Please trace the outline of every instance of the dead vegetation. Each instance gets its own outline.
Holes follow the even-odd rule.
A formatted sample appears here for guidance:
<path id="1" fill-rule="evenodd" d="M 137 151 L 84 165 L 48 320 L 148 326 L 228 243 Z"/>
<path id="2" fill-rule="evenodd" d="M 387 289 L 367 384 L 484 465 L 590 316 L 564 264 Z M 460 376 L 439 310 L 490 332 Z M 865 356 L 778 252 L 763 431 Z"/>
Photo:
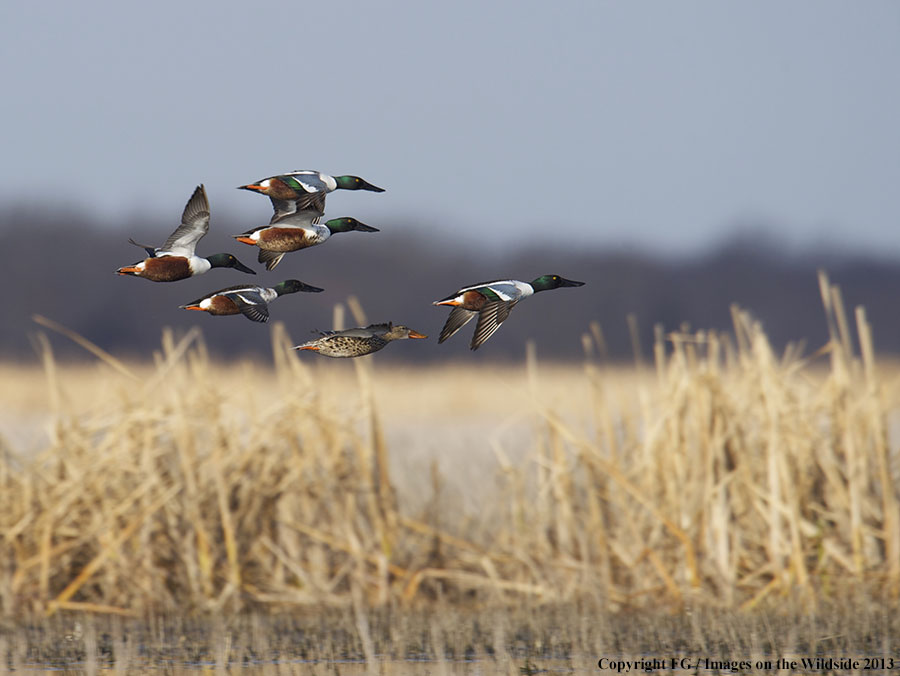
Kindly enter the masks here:
<path id="1" fill-rule="evenodd" d="M 585 368 L 555 370 L 532 359 L 501 388 L 482 378 L 486 392 L 454 392 L 454 368 L 380 374 L 371 359 L 335 366 L 355 379 L 335 388 L 326 368 L 296 355 L 284 330 L 273 329 L 274 367 L 211 363 L 198 334 L 166 335 L 152 368 L 123 364 L 99 350 L 103 380 L 93 391 L 67 381 L 70 371 L 54 361 L 48 339 L 42 339 L 51 439 L 36 456 L 0 445 L 0 616 L 50 616 L 72 610 L 127 617 L 331 607 L 352 613 L 363 654 L 375 648 L 367 620 L 369 609 L 585 603 L 606 610 L 709 608 L 749 609 L 787 598 L 811 608 L 858 589 L 873 599 L 896 599 L 900 577 L 900 523 L 895 426 L 898 407 L 897 370 L 876 359 L 863 309 L 848 322 L 837 291 L 821 278 L 831 341 L 809 356 L 796 347 L 776 356 L 762 327 L 746 312 L 734 309 L 734 334 L 657 331 L 652 364 L 637 363 L 625 372 L 602 361 L 602 333 L 596 325 L 585 336 Z M 483 484 L 477 514 L 445 502 L 441 491 L 447 480 L 438 467 L 397 484 L 387 428 L 438 399 L 436 392 L 449 392 L 459 406 L 476 399 L 481 423 L 517 426 L 527 441 L 487 433 L 481 451 L 498 474 Z M 405 382 L 409 410 L 397 412 L 383 383 Z M 416 489 L 426 494 L 415 509 L 404 495 Z M 448 429 L 421 441 L 440 448 Z"/>

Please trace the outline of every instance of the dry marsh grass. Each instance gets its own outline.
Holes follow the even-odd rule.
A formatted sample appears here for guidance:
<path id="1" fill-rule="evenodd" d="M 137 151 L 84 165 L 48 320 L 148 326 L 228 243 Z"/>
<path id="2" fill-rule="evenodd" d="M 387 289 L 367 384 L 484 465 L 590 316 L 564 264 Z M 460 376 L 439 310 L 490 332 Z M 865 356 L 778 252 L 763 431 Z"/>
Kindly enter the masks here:
<path id="1" fill-rule="evenodd" d="M 457 366 L 385 370 L 369 358 L 348 364 L 301 359 L 280 327 L 272 328 L 274 366 L 248 363 L 224 365 L 210 361 L 198 334 L 166 335 L 153 367 L 123 364 L 100 352 L 97 366 L 57 365 L 45 337 L 43 375 L 6 365 L 3 376 L 30 406 L 45 408 L 51 436 L 37 452 L 21 453 L 9 441 L 0 447 L 0 617 L 52 617 L 64 610 L 143 618 L 148 613 L 210 613 L 332 607 L 350 613 L 364 656 L 375 654 L 368 609 L 576 604 L 607 610 L 751 609 L 791 601 L 811 610 L 857 594 L 894 604 L 900 581 L 900 521 L 897 456 L 898 369 L 875 358 L 863 309 L 847 321 L 838 291 L 821 278 L 831 342 L 809 356 L 792 347 L 779 356 L 750 314 L 734 309 L 734 334 L 657 332 L 652 361 L 629 368 L 604 364 L 599 326 L 586 333 L 584 367 L 540 365 L 532 352 L 525 368 L 480 372 Z M 465 481 L 454 479 L 455 461 L 465 465 Z"/>

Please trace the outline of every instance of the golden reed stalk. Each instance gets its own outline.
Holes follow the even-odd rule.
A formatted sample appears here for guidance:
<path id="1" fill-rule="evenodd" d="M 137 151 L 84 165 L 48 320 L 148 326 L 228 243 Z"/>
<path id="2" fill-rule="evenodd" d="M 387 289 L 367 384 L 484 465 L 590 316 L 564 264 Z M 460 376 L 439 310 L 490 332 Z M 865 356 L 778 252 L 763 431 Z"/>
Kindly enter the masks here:
<path id="1" fill-rule="evenodd" d="M 540 363 L 532 345 L 525 369 L 379 368 L 370 357 L 349 366 L 299 358 L 282 325 L 272 328 L 274 366 L 211 363 L 199 333 L 165 334 L 155 367 L 126 364 L 47 319 L 38 322 L 77 341 L 100 360 L 93 367 L 59 365 L 45 336 L 41 337 L 48 439 L 39 452 L 22 454 L 0 441 L 0 615 L 10 617 L 77 609 L 128 616 L 153 610 L 201 612 L 318 604 L 353 608 L 359 624 L 363 606 L 441 602 L 596 601 L 611 609 L 692 604 L 749 608 L 788 596 L 812 604 L 855 586 L 896 598 L 900 589 L 900 506 L 897 471 L 898 369 L 874 354 L 871 328 L 862 307 L 848 321 L 838 289 L 819 277 L 830 341 L 810 356 L 794 345 L 777 355 L 761 326 L 748 312 L 733 307 L 733 333 L 656 329 L 651 369 L 638 352 L 633 368 L 607 362 L 602 330 L 595 323 L 584 333 L 584 369 Z M 479 505 L 467 511 L 446 487 L 455 477 L 436 468 L 453 461 L 453 435 L 470 425 L 485 426 L 478 449 L 480 481 L 458 495 Z M 397 479 L 394 471 L 419 449 L 391 447 L 390 438 L 413 419 L 443 425 L 438 435 L 423 431 L 420 444 L 431 451 L 432 477 Z M 33 370 L 11 368 L 24 386 L 36 380 Z M 634 344 L 640 350 L 637 318 L 629 318 Z M 361 307 L 351 299 L 350 310 L 364 324 Z"/>

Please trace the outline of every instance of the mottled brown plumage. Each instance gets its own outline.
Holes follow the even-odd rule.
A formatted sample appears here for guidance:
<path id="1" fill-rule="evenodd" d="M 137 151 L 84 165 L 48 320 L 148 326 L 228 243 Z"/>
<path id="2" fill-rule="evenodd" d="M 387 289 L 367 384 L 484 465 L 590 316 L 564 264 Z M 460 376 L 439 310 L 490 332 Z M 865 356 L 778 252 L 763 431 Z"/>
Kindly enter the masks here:
<path id="1" fill-rule="evenodd" d="M 344 358 L 361 356 L 373 353 L 382 349 L 390 342 L 394 340 L 411 338 L 418 339 L 423 339 L 428 337 L 402 325 L 395 326 L 390 323 L 384 324 L 375 324 L 362 328 L 356 328 L 331 332 L 321 332 L 320 338 L 297 346 L 293 349 L 315 351 L 322 355 L 334 358 Z"/>

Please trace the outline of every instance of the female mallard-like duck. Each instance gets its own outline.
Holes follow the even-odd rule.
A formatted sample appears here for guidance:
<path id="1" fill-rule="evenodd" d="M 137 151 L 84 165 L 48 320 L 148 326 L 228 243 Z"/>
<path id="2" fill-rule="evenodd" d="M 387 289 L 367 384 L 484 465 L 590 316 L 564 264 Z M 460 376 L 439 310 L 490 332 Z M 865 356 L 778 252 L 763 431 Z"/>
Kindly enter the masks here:
<path id="1" fill-rule="evenodd" d="M 478 321 L 470 346 L 472 350 L 478 349 L 499 327 L 506 319 L 514 306 L 522 300 L 538 292 L 563 287 L 579 287 L 585 283 L 569 280 L 557 275 L 543 275 L 529 283 L 516 280 L 501 280 L 482 283 L 462 288 L 442 300 L 434 301 L 433 305 L 447 305 L 453 308 L 440 334 L 438 343 L 442 343 L 456 333 L 475 316 L 478 315 Z"/>
<path id="2" fill-rule="evenodd" d="M 311 350 L 328 357 L 337 358 L 357 357 L 373 353 L 384 348 L 389 342 L 400 339 L 423 339 L 427 336 L 401 325 L 394 325 L 390 322 L 380 324 L 373 324 L 363 328 L 355 328 L 339 331 L 320 332 L 320 338 L 293 347 L 298 350 Z"/>
<path id="3" fill-rule="evenodd" d="M 366 225 L 355 219 L 347 217 L 332 219 L 323 224 L 315 223 L 309 212 L 300 212 L 283 218 L 274 224 L 254 228 L 234 237 L 240 242 L 259 247 L 258 261 L 265 264 L 267 270 L 273 270 L 282 259 L 285 253 L 299 250 L 323 243 L 334 234 L 353 231 L 368 232 L 380 232 L 377 228 Z"/>
<path id="4" fill-rule="evenodd" d="M 218 290 L 187 304 L 179 306 L 183 309 L 205 311 L 214 316 L 242 314 L 252 321 L 265 322 L 269 319 L 268 304 L 279 296 L 299 292 L 321 292 L 325 289 L 312 286 L 295 279 L 289 279 L 269 288 L 253 285 L 237 285 Z"/>
<path id="5" fill-rule="evenodd" d="M 326 194 L 338 189 L 351 190 L 364 190 L 376 192 L 384 192 L 383 188 L 372 185 L 360 177 L 347 175 L 333 176 L 314 170 L 297 170 L 266 178 L 237 188 L 258 192 L 267 196 L 272 200 L 274 212 L 270 223 L 275 223 L 286 216 L 299 212 L 310 211 L 315 216 L 323 216 Z"/>
<path id="6" fill-rule="evenodd" d="M 131 275 L 157 282 L 171 282 L 206 273 L 213 267 L 230 267 L 249 274 L 256 274 L 253 270 L 243 265 L 232 254 L 220 253 L 201 258 L 195 255 L 195 249 L 198 241 L 208 232 L 210 216 L 209 205 L 204 186 L 200 185 L 196 189 L 184 209 L 181 225 L 172 233 L 161 247 L 155 248 L 129 240 L 133 244 L 144 248 L 149 257 L 130 266 L 120 267 L 116 272 L 121 275 Z"/>

